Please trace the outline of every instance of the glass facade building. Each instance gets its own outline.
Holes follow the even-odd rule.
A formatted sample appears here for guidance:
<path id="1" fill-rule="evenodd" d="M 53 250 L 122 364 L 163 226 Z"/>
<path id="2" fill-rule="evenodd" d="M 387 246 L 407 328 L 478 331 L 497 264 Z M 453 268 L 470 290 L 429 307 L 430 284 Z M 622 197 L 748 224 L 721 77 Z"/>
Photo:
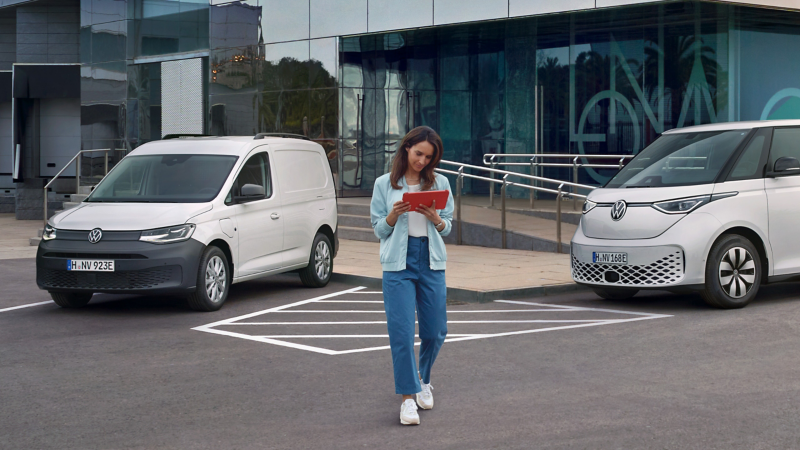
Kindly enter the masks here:
<path id="1" fill-rule="evenodd" d="M 173 132 L 221 135 L 250 135 L 261 132 L 301 133 L 325 147 L 342 196 L 370 195 L 375 178 L 388 171 L 399 140 L 413 126 L 430 125 L 443 136 L 446 160 L 482 165 L 486 153 L 636 154 L 667 129 L 705 123 L 800 117 L 800 59 L 793 56 L 800 43 L 800 8 L 780 9 L 780 0 L 764 0 L 761 7 L 706 1 L 634 2 L 623 0 L 544 2 L 536 0 L 411 0 L 407 2 L 384 0 L 73 0 L 80 18 L 79 35 L 81 149 L 112 148 L 128 150 Z M 581 169 L 579 182 L 600 185 L 611 175 L 603 170 Z M 548 168 L 538 172 L 545 176 L 570 180 L 571 169 Z M 489 189 L 486 183 L 465 181 L 465 193 L 483 194 Z M 526 196 L 526 192 L 510 188 L 510 196 Z M 23 51 L 17 43 L 17 62 Z"/>

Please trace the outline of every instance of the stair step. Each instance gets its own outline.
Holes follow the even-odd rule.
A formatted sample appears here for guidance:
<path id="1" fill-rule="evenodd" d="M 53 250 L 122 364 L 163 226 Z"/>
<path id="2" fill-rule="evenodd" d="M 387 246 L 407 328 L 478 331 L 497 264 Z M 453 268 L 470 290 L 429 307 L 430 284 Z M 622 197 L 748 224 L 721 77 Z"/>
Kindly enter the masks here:
<path id="1" fill-rule="evenodd" d="M 78 194 L 82 194 L 87 195 L 91 193 L 92 191 L 93 186 L 80 186 Z"/>
<path id="2" fill-rule="evenodd" d="M 78 206 L 81 203 L 77 202 L 63 202 L 63 210 L 67 210 Z"/>
<path id="3" fill-rule="evenodd" d="M 372 229 L 370 218 L 369 216 L 353 215 L 340 213 L 338 216 L 338 222 L 339 226 L 351 227 L 362 228 L 367 228 Z"/>
<path id="4" fill-rule="evenodd" d="M 369 205 L 352 204 L 342 203 L 338 203 L 337 207 L 339 215 L 340 214 L 357 215 L 370 217 L 370 209 Z"/>
<path id="5" fill-rule="evenodd" d="M 37 237 L 41 238 L 43 234 L 43 229 L 38 229 L 37 232 Z"/>
<path id="6" fill-rule="evenodd" d="M 41 241 L 41 237 L 34 237 L 29 239 L 29 246 L 38 246 L 40 241 Z"/>
<path id="7" fill-rule="evenodd" d="M 85 200 L 88 196 L 88 194 L 71 194 L 68 201 L 70 202 L 74 202 L 79 203 Z"/>
<path id="8" fill-rule="evenodd" d="M 365 228 L 355 227 L 339 226 L 338 228 L 339 238 L 351 240 L 373 242 L 381 242 L 374 233 L 373 228 Z"/>

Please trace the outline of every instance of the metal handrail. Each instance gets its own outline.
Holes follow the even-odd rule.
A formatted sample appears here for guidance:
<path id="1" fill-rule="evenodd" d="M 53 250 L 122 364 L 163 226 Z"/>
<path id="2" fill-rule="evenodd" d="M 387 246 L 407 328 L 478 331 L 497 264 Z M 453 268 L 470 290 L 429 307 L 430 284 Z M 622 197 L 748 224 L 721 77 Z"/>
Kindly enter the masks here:
<path id="1" fill-rule="evenodd" d="M 81 160 L 83 153 L 98 152 L 104 152 L 104 177 L 108 172 L 108 155 L 110 151 L 123 150 L 126 149 L 90 149 L 88 150 L 81 150 L 44 186 L 44 196 L 43 215 L 44 227 L 47 227 L 48 215 L 48 196 L 47 194 L 49 186 L 74 162 L 76 162 L 76 194 L 80 193 Z"/>
<path id="2" fill-rule="evenodd" d="M 556 194 L 556 249 L 557 253 L 562 253 L 561 232 L 561 201 L 565 194 L 577 198 L 587 198 L 587 196 L 562 190 L 566 184 L 574 188 L 596 189 L 594 186 L 583 185 L 513 172 L 487 168 L 468 164 L 443 160 L 439 163 L 458 166 L 458 171 L 439 168 L 435 168 L 436 172 L 457 176 L 456 185 L 456 207 L 457 221 L 456 235 L 457 245 L 462 245 L 461 201 L 463 185 L 463 178 L 470 178 L 489 182 L 493 188 L 495 182 L 502 184 L 501 191 L 501 241 L 503 249 L 507 248 L 506 225 L 506 193 L 507 187 L 512 186 L 528 189 L 532 192 L 539 191 Z M 553 189 L 508 181 L 508 176 L 513 176 L 538 181 L 557 183 L 559 188 Z M 464 173 L 465 168 L 487 171 L 504 175 L 502 179 L 493 178 Z"/>
<path id="3" fill-rule="evenodd" d="M 531 176 L 535 173 L 536 167 L 572 167 L 572 182 L 578 182 L 578 169 L 582 167 L 589 168 L 616 169 L 620 171 L 623 167 L 626 159 L 631 159 L 636 155 L 590 155 L 584 154 L 580 155 L 570 154 L 485 154 L 483 157 L 483 164 L 494 168 L 498 166 L 518 166 L 530 167 Z M 616 159 L 619 158 L 617 165 L 601 164 L 594 164 L 579 162 L 579 159 Z M 543 158 L 566 159 L 572 159 L 572 163 L 548 163 L 540 162 L 536 159 L 545 159 Z M 496 162 L 495 158 L 524 158 L 531 160 L 528 162 Z M 492 185 L 490 185 L 490 205 L 493 205 L 494 190 Z M 530 197 L 530 207 L 534 208 L 534 194 L 531 190 Z M 577 199 L 573 196 L 573 209 L 577 210 Z M 577 190 L 573 186 L 573 192 Z"/>

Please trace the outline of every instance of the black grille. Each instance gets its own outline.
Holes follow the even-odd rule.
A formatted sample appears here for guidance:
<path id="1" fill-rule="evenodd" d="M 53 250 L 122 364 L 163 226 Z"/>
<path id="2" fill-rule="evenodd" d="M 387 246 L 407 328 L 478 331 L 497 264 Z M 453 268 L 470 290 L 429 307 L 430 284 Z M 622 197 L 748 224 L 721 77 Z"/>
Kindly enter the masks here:
<path id="1" fill-rule="evenodd" d="M 113 260 L 122 259 L 147 259 L 146 256 L 139 254 L 122 254 L 78 253 L 48 252 L 41 255 L 46 258 L 58 258 L 81 259 L 115 259 Z"/>
<path id="2" fill-rule="evenodd" d="M 37 272 L 37 278 L 38 284 L 45 288 L 75 288 L 82 289 L 115 290 L 144 289 L 155 288 L 173 281 L 180 283 L 182 274 L 180 266 L 164 266 L 144 270 L 120 272 L 75 272 L 63 270 L 44 269 L 40 268 Z"/>

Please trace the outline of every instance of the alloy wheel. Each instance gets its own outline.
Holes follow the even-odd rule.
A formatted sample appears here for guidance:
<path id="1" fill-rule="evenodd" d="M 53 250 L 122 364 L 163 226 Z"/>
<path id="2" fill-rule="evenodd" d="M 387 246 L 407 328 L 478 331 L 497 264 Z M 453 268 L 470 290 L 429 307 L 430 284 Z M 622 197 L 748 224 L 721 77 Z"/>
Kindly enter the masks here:
<path id="1" fill-rule="evenodd" d="M 320 241 L 315 248 L 315 270 L 317 275 L 320 280 L 325 280 L 329 275 L 331 264 L 331 257 L 329 247 L 324 241 Z"/>
<path id="2" fill-rule="evenodd" d="M 728 250 L 721 259 L 719 266 L 719 278 L 720 284 L 724 292 L 729 296 L 737 299 L 745 296 L 750 290 L 754 284 L 756 279 L 756 266 L 752 256 L 747 250 L 741 247 L 735 247 Z"/>
<path id="3" fill-rule="evenodd" d="M 219 256 L 213 256 L 208 262 L 206 270 L 205 282 L 206 286 L 206 290 L 208 297 L 212 302 L 216 303 L 221 301 L 225 290 L 227 279 L 224 263 Z"/>

